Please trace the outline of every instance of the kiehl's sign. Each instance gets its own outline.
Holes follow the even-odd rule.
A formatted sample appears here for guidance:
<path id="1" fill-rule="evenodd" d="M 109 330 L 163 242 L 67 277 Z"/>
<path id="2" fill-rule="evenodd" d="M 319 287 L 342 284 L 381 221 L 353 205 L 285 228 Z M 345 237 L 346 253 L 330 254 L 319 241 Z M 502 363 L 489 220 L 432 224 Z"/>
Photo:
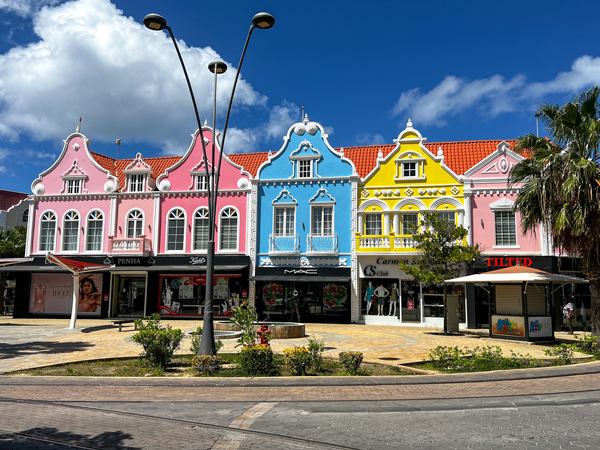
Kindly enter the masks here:
<path id="1" fill-rule="evenodd" d="M 530 267 L 533 263 L 532 258 L 524 257 L 496 257 L 492 258 L 488 258 L 488 263 L 487 267 L 500 267 L 521 266 Z"/>

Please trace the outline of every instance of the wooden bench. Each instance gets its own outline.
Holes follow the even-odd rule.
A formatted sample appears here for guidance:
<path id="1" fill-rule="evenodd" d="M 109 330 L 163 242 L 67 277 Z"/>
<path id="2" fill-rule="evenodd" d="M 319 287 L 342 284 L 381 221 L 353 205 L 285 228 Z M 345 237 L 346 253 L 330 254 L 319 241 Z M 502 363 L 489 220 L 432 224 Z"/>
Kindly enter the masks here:
<path id="1" fill-rule="evenodd" d="M 126 319 L 124 320 L 118 320 L 112 321 L 112 323 L 119 326 L 119 332 L 123 331 L 122 330 L 122 325 L 128 323 L 134 323 L 134 330 L 137 330 L 137 324 L 135 324 L 135 320 L 137 319 Z"/>

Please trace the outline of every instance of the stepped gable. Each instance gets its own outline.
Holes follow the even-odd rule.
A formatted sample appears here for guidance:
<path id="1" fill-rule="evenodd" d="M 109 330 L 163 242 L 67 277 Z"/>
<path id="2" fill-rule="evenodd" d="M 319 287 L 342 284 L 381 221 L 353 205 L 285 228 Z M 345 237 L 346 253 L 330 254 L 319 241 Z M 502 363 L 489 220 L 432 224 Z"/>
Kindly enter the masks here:
<path id="1" fill-rule="evenodd" d="M 444 162 L 452 171 L 458 175 L 463 175 L 469 169 L 497 150 L 497 145 L 504 140 L 481 140 L 477 141 L 428 142 L 423 145 L 434 155 L 437 155 L 440 148 L 443 150 Z M 348 158 L 352 160 L 355 165 L 358 175 L 362 178 L 366 177 L 376 166 L 378 155 L 381 149 L 382 157 L 386 158 L 397 145 L 376 145 L 374 146 L 344 147 L 344 155 Z M 505 140 L 510 146 L 512 150 L 517 142 L 516 138 L 511 140 Z"/>
<path id="2" fill-rule="evenodd" d="M 256 177 L 257 171 L 261 164 L 268 160 L 269 152 L 258 152 L 256 153 L 246 153 L 230 154 L 226 155 L 229 160 L 234 163 L 240 166 L 254 178 Z"/>
<path id="3" fill-rule="evenodd" d="M 133 162 L 134 158 L 116 160 L 112 158 L 94 152 L 90 152 L 98 164 L 105 169 L 110 171 L 113 175 L 117 175 L 119 180 L 119 192 L 126 186 L 126 177 L 124 173 L 125 168 Z M 152 178 L 155 179 L 166 171 L 166 169 L 177 163 L 181 158 L 181 156 L 171 156 L 167 157 L 159 157 L 143 158 L 143 161 L 153 168 Z"/>

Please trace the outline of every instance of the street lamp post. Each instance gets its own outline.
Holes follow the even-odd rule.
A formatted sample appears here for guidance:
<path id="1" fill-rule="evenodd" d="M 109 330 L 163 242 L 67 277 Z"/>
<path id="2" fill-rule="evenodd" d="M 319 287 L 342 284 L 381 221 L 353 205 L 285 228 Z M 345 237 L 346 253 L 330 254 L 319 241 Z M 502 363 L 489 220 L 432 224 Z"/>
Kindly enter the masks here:
<path id="1" fill-rule="evenodd" d="M 245 42 L 231 92 L 221 142 L 221 151 L 218 157 L 218 166 L 215 172 L 215 148 L 216 132 L 215 128 L 216 112 L 216 79 L 218 74 L 227 71 L 227 66 L 221 62 L 213 62 L 209 64 L 209 70 L 214 73 L 215 79 L 213 105 L 213 135 L 211 169 L 209 173 L 206 149 L 202 132 L 202 124 L 200 120 L 195 99 L 186 68 L 171 28 L 163 17 L 157 14 L 149 14 L 142 20 L 147 28 L 158 31 L 165 29 L 168 31 L 177 52 L 187 83 L 194 109 L 202 145 L 204 164 L 207 174 L 207 190 L 209 214 L 209 238 L 207 245 L 206 294 L 202 337 L 199 352 L 202 356 L 215 354 L 215 349 L 213 319 L 214 255 L 215 257 L 215 243 L 214 239 L 216 223 L 216 207 L 218 196 L 220 171 L 225 141 L 233 99 L 247 48 L 252 33 L 255 28 L 264 29 L 271 28 L 275 22 L 274 16 L 263 12 L 254 16 Z"/>

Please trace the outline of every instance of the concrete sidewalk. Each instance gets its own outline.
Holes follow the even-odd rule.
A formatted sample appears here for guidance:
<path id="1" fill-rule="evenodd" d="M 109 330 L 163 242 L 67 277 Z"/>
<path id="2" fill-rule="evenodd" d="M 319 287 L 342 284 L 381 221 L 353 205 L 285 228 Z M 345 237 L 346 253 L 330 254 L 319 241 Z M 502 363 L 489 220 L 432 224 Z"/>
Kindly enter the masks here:
<path id="1" fill-rule="evenodd" d="M 14 319 L 9 316 L 0 316 L 0 373 L 55 364 L 104 358 L 139 356 L 142 348 L 129 340 L 134 332 L 133 324 L 124 324 L 122 333 L 107 319 L 78 319 L 76 329 L 69 329 L 69 319 Z M 546 358 L 545 351 L 550 346 L 508 340 L 490 339 L 487 330 L 462 330 L 460 335 L 444 336 L 438 328 L 404 327 L 345 324 L 306 324 L 306 337 L 295 339 L 277 339 L 270 342 L 275 352 L 282 352 L 286 348 L 308 345 L 307 336 L 324 340 L 327 356 L 336 357 L 340 351 L 363 351 L 365 362 L 375 362 L 393 365 L 400 365 L 429 359 L 429 352 L 437 346 L 479 347 L 499 346 L 506 356 L 513 352 L 538 358 Z M 187 334 L 203 323 L 198 320 L 162 320 L 162 324 L 181 329 Z M 555 335 L 560 342 L 574 342 L 583 332 L 571 336 L 560 332 Z M 222 352 L 235 352 L 237 340 L 223 340 Z M 189 353 L 190 339 L 185 339 L 179 353 Z"/>

